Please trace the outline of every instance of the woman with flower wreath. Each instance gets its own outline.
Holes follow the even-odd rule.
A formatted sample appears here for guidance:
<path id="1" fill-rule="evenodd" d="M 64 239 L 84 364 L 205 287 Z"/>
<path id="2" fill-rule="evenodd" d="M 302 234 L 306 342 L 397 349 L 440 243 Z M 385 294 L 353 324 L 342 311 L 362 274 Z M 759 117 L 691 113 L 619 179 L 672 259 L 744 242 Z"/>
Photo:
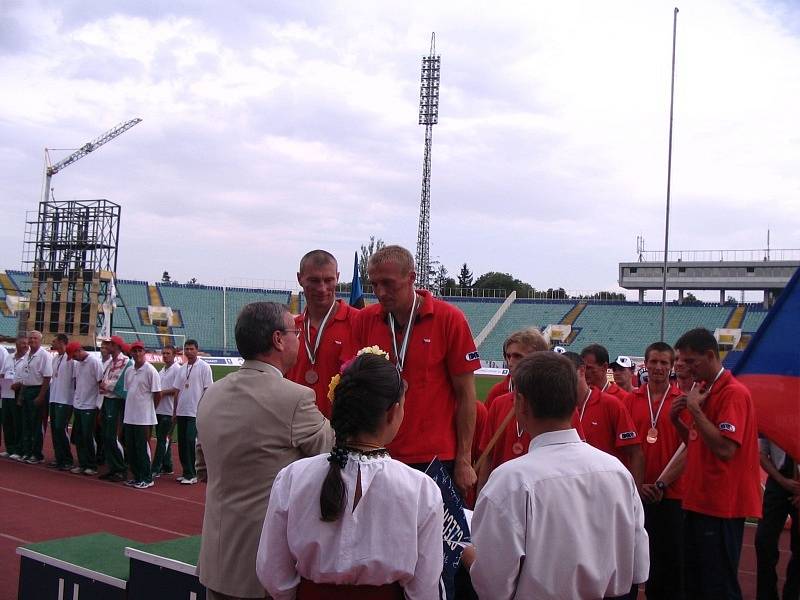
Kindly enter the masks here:
<path id="1" fill-rule="evenodd" d="M 443 504 L 438 486 L 426 475 L 391 458 L 385 448 L 397 433 L 403 418 L 405 387 L 397 369 L 380 349 L 367 349 L 345 366 L 338 382 L 334 379 L 331 386 L 333 406 L 331 423 L 337 439 L 332 453 L 299 460 L 283 469 L 274 481 L 255 564 L 259 579 L 273 599 L 413 599 L 438 600 L 443 558 Z"/>

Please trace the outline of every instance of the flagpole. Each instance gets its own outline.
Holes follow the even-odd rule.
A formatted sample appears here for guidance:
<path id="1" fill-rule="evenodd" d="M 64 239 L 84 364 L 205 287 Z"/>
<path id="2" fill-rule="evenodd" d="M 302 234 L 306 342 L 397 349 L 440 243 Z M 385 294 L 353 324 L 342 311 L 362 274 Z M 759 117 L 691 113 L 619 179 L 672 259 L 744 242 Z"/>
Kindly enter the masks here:
<path id="1" fill-rule="evenodd" d="M 666 304 L 667 274 L 669 239 L 670 208 L 671 186 L 671 174 L 673 131 L 675 68 L 676 42 L 677 16 L 680 9 L 674 7 L 673 30 L 672 61 L 670 114 L 669 121 L 668 173 L 667 182 L 666 205 L 664 258 L 663 263 L 662 298 L 660 339 L 663 343 L 665 336 Z"/>

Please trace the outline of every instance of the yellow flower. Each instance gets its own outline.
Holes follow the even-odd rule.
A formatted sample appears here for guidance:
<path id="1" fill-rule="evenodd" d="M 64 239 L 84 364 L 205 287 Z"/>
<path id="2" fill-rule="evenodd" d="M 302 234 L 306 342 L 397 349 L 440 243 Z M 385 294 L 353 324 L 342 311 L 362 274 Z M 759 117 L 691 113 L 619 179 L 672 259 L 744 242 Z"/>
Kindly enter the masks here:
<path id="1" fill-rule="evenodd" d="M 331 403 L 333 403 L 335 394 L 335 390 L 340 381 L 341 377 L 338 373 L 332 377 L 332 378 L 329 384 L 329 388 L 328 390 L 327 397 Z"/>
<path id="2" fill-rule="evenodd" d="M 376 345 L 363 348 L 357 352 L 357 356 L 360 356 L 364 354 L 372 354 L 382 356 L 387 360 L 391 360 L 389 354 Z"/>

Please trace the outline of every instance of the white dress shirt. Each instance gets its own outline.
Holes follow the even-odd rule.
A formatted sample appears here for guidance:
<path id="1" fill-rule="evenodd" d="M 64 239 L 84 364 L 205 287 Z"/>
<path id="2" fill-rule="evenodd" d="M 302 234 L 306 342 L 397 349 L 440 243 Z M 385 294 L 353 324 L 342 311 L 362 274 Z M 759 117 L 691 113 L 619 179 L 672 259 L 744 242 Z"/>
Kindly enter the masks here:
<path id="1" fill-rule="evenodd" d="M 175 388 L 179 388 L 178 375 L 181 369 L 181 365 L 177 362 L 173 362 L 169 367 L 164 366 L 159 373 L 161 390 L 164 391 Z M 156 414 L 172 416 L 174 411 L 174 396 L 162 396 L 161 400 L 156 408 Z"/>
<path id="2" fill-rule="evenodd" d="M 575 429 L 543 433 L 532 440 L 527 454 L 503 464 L 493 471 L 477 502 L 472 522 L 472 536 L 477 555 L 470 572 L 473 585 L 480 598 L 502 599 L 579 599 L 594 600 L 628 593 L 632 584 L 646 581 L 649 571 L 649 550 L 642 505 L 632 476 L 619 460 L 581 441 Z"/>
<path id="3" fill-rule="evenodd" d="M 49 390 L 49 402 L 67 405 L 72 405 L 74 397 L 74 361 L 70 360 L 67 355 L 64 353 L 52 357 L 52 367 L 53 373 Z"/>
<path id="4" fill-rule="evenodd" d="M 102 404 L 103 397 L 99 392 L 99 383 L 103 377 L 103 367 L 99 359 L 92 355 L 88 355 L 83 361 L 75 360 L 71 362 L 75 363 L 73 367 L 75 383 L 75 388 L 73 405 L 75 409 L 84 410 L 89 410 L 99 408 Z"/>
<path id="5" fill-rule="evenodd" d="M 320 511 L 320 490 L 329 468 L 327 454 L 299 460 L 284 468 L 278 475 L 273 485 L 257 554 L 256 569 L 260 581 L 275 600 L 293 599 L 301 577 L 319 583 L 377 586 L 397 582 L 404 588 L 406 600 L 439 600 L 439 581 L 443 566 L 443 506 L 441 494 L 435 482 L 426 475 L 388 457 L 367 457 L 353 453 L 341 474 L 347 490 L 347 498 L 342 516 L 336 522 L 322 522 Z M 362 497 L 353 510 L 353 495 L 360 469 Z"/>
<path id="6" fill-rule="evenodd" d="M 159 374 L 150 363 L 144 362 L 141 367 L 137 368 L 132 364 L 125 373 L 125 387 L 127 394 L 126 398 L 123 423 L 133 425 L 153 425 L 157 424 L 153 393 L 161 391 Z"/>
<path id="7" fill-rule="evenodd" d="M 213 382 L 211 367 L 203 359 L 197 358 L 194 364 L 190 365 L 188 362 L 182 365 L 176 379 L 176 387 L 179 391 L 177 402 L 176 416 L 191 417 L 196 417 L 198 404 L 204 392 Z"/>

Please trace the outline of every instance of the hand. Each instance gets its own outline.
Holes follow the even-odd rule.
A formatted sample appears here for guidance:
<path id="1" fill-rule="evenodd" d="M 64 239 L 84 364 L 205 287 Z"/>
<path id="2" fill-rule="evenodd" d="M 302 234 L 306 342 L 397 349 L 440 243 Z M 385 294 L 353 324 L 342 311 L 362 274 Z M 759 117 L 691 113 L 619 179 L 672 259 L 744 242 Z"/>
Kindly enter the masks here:
<path id="1" fill-rule="evenodd" d="M 657 503 L 661 501 L 663 497 L 663 492 L 657 488 L 655 484 L 641 484 L 639 487 L 639 493 L 643 500 L 648 503 Z"/>
<path id="2" fill-rule="evenodd" d="M 709 393 L 709 390 L 701 391 L 700 387 L 696 387 L 688 393 L 686 400 L 686 407 L 691 413 L 695 415 L 702 411 L 702 406 Z"/>
<path id="3" fill-rule="evenodd" d="M 680 421 L 680 415 L 687 407 L 687 395 L 683 395 L 673 399 L 670 409 L 670 418 L 674 424 Z"/>
<path id="4" fill-rule="evenodd" d="M 464 546 L 461 556 L 461 562 L 467 570 L 471 567 L 475 560 L 476 556 L 476 551 L 475 546 L 471 545 Z"/>
<path id="5" fill-rule="evenodd" d="M 42 406 L 44 403 L 44 399 L 43 395 L 39 394 L 34 400 L 35 407 L 36 406 Z"/>
<path id="6" fill-rule="evenodd" d="M 783 477 L 779 482 L 782 487 L 796 497 L 800 497 L 800 481 L 789 478 Z"/>
<path id="7" fill-rule="evenodd" d="M 20 390 L 22 386 L 20 382 L 14 382 L 11 387 L 13 391 L 18 391 Z"/>
<path id="8" fill-rule="evenodd" d="M 453 482 L 463 498 L 465 497 L 470 488 L 476 484 L 477 480 L 477 476 L 471 464 L 467 461 L 456 459 L 454 467 Z"/>

